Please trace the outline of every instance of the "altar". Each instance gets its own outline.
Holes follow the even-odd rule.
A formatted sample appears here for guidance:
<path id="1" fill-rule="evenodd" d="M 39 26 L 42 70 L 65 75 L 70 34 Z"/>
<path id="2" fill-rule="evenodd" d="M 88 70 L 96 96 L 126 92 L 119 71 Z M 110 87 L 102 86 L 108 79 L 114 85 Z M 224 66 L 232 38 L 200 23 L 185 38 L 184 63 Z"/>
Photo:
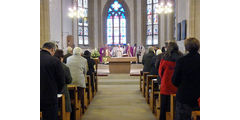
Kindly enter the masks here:
<path id="1" fill-rule="evenodd" d="M 131 66 L 131 62 L 137 62 L 137 57 L 113 57 L 109 58 L 109 69 L 110 73 L 126 73 L 130 74 Z"/>

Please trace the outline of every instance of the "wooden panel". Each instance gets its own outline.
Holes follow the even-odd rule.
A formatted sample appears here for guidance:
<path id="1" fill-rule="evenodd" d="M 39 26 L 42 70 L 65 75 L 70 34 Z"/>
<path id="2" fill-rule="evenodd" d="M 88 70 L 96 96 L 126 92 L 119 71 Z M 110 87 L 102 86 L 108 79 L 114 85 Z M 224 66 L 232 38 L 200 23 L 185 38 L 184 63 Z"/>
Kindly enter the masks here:
<path id="1" fill-rule="evenodd" d="M 77 86 L 75 85 L 68 85 L 68 87 L 69 93 L 73 93 L 74 94 L 70 94 L 70 97 L 72 102 L 70 103 L 72 103 L 74 107 L 72 109 L 74 113 L 75 116 L 74 117 L 75 119 L 73 120 L 80 120 L 82 114 L 81 109 L 81 102 L 79 98 L 78 100 L 78 93 Z"/>
<path id="2" fill-rule="evenodd" d="M 74 44 L 74 37 L 72 35 L 68 35 L 67 38 L 67 46 L 69 46 L 73 48 L 75 47 Z"/>
<path id="3" fill-rule="evenodd" d="M 137 57 L 119 57 L 121 58 L 115 57 L 111 57 L 110 59 L 109 57 L 109 62 L 137 62 Z"/>
<path id="4" fill-rule="evenodd" d="M 110 73 L 128 73 L 129 74 L 130 73 L 130 69 L 131 65 L 130 62 L 110 62 L 109 65 L 109 69 Z"/>

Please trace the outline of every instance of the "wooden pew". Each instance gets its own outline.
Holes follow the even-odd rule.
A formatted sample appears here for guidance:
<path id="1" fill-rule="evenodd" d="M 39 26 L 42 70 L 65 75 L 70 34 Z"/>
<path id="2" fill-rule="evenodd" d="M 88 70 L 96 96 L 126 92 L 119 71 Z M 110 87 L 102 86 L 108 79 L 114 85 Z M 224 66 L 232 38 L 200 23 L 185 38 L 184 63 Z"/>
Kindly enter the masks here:
<path id="1" fill-rule="evenodd" d="M 155 79 L 159 76 L 155 75 L 147 75 L 146 83 L 145 90 L 145 98 L 147 103 L 149 104 L 149 100 L 150 96 L 149 91 L 150 89 L 151 91 L 152 79 Z"/>
<path id="2" fill-rule="evenodd" d="M 97 91 L 97 77 L 95 72 L 91 73 L 93 74 L 94 85 L 94 89 L 93 92 L 94 90 L 93 94 L 94 92 L 93 97 L 96 95 Z"/>
<path id="3" fill-rule="evenodd" d="M 140 91 L 142 91 L 142 87 L 143 79 L 143 71 L 140 71 Z"/>
<path id="4" fill-rule="evenodd" d="M 197 120 L 197 118 L 198 116 L 200 120 L 200 111 L 192 111 L 192 118 L 193 120 Z"/>
<path id="5" fill-rule="evenodd" d="M 42 120 L 42 112 L 40 112 L 40 120 Z"/>
<path id="6" fill-rule="evenodd" d="M 157 109 L 156 110 L 157 106 L 157 103 L 156 105 L 158 97 L 160 92 L 158 83 L 157 79 L 152 79 L 151 91 L 152 91 L 150 95 L 150 102 L 149 100 L 150 104 L 150 107 L 153 113 L 156 115 Z"/>
<path id="7" fill-rule="evenodd" d="M 93 74 L 94 78 L 94 80 L 95 88 L 94 86 L 95 92 L 96 93 L 94 93 L 95 95 L 98 90 L 98 81 L 97 76 L 98 74 L 97 73 L 99 60 L 98 58 L 93 58 L 93 59 L 95 62 L 95 71 L 97 71 Z"/>
<path id="8" fill-rule="evenodd" d="M 57 108 L 60 108 L 60 111 L 58 111 L 58 116 L 60 116 L 62 120 L 70 120 L 70 118 L 67 119 L 66 114 L 66 110 L 65 99 L 65 95 L 63 94 L 58 94 L 58 102 L 59 100 L 58 105 L 59 107 Z"/>
<path id="9" fill-rule="evenodd" d="M 78 96 L 78 90 L 76 85 L 68 85 L 68 89 L 70 94 L 71 102 L 73 107 L 72 108 L 72 112 L 74 112 L 74 120 L 80 120 L 82 115 L 81 102 Z"/>
<path id="10" fill-rule="evenodd" d="M 92 83 L 91 85 L 91 79 L 90 75 L 87 75 L 86 80 L 87 78 L 87 88 L 86 86 L 87 90 L 86 93 L 87 91 L 88 104 L 90 104 L 90 102 L 91 102 L 93 97 L 92 92 L 92 85 L 91 87 Z"/>
<path id="11" fill-rule="evenodd" d="M 142 91 L 143 96 L 145 97 L 145 89 L 147 76 L 149 73 L 150 72 L 143 72 L 143 78 Z"/>
<path id="12" fill-rule="evenodd" d="M 158 95 L 159 93 L 158 98 L 156 101 L 156 113 L 155 114 L 157 118 L 157 120 L 159 120 L 160 116 L 160 104 L 161 106 L 160 102 L 161 104 L 161 98 L 160 100 L 161 96 L 160 98 L 160 93 L 159 91 Z M 160 87 L 159 85 L 159 89 L 160 91 Z"/>
<path id="13" fill-rule="evenodd" d="M 167 120 L 174 120 L 175 116 L 176 100 L 176 94 L 171 94 L 170 97 L 170 112 L 167 112 L 166 115 Z"/>
<path id="14" fill-rule="evenodd" d="M 85 113 L 89 104 L 88 93 L 86 90 L 86 87 L 84 90 L 84 106 L 83 113 Z"/>

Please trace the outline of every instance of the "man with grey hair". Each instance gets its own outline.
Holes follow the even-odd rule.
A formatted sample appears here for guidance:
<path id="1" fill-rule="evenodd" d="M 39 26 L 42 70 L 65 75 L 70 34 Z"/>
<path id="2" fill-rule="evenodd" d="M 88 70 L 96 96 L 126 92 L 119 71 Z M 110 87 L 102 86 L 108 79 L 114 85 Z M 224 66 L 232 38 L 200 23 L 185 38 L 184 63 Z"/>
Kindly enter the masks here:
<path id="1" fill-rule="evenodd" d="M 67 48 L 67 54 L 65 56 L 64 54 L 63 61 L 66 65 L 67 61 L 67 58 L 70 56 L 72 56 L 72 49 L 69 45 Z"/>
<path id="2" fill-rule="evenodd" d="M 64 84 L 64 80 L 65 76 L 64 75 L 64 71 L 61 64 L 60 60 L 59 60 L 55 57 L 53 57 L 56 47 L 54 43 L 50 42 L 45 42 L 40 52 L 40 111 L 42 112 L 43 118 L 45 120 L 57 120 L 58 109 L 57 102 L 57 93 L 59 93 L 62 91 Z"/>
<path id="3" fill-rule="evenodd" d="M 81 48 L 79 47 L 75 47 L 73 51 L 73 55 L 67 58 L 67 64 L 65 64 L 69 67 L 72 77 L 72 84 L 77 85 L 79 90 L 79 96 L 81 100 L 81 105 L 84 110 L 84 88 L 86 88 L 85 77 L 88 70 L 87 68 L 88 68 L 87 64 L 88 64 L 86 59 L 85 58 L 81 56 L 83 52 Z"/>

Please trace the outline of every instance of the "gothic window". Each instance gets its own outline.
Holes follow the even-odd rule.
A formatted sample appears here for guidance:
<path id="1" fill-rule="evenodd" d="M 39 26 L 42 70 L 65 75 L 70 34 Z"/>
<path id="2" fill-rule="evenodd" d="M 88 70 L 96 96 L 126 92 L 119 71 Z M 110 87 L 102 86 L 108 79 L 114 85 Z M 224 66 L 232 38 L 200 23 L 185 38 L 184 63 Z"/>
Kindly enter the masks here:
<path id="1" fill-rule="evenodd" d="M 147 0 L 147 35 L 146 44 L 149 45 L 158 45 L 158 40 L 159 36 L 158 33 L 159 29 L 158 26 L 159 22 L 158 15 L 155 10 L 159 2 L 158 0 Z"/>
<path id="2" fill-rule="evenodd" d="M 84 16 L 85 17 L 82 17 L 78 18 L 78 44 L 81 45 L 87 45 L 89 44 L 88 35 L 88 0 L 78 0 L 78 8 L 79 12 L 81 10 L 85 11 L 83 12 Z"/>
<path id="3" fill-rule="evenodd" d="M 119 0 L 115 0 L 110 6 L 108 9 L 107 14 L 107 21 L 106 19 L 107 25 L 107 44 L 109 45 L 126 44 L 127 40 L 126 33 L 126 14 L 125 10 L 122 5 L 122 4 L 117 1 Z"/>

